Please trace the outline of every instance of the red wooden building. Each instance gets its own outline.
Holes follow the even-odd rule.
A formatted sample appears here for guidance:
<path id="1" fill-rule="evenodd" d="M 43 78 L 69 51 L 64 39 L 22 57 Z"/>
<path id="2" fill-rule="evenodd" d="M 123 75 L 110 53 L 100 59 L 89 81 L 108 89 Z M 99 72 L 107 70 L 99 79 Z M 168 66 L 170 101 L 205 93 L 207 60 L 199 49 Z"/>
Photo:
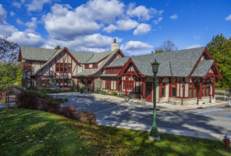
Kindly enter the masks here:
<path id="1" fill-rule="evenodd" d="M 111 44 L 111 50 L 98 53 L 73 52 L 65 48 L 57 50 L 20 46 L 19 60 L 33 69 L 35 69 L 23 74 L 23 87 L 33 87 L 34 89 L 43 88 L 52 88 L 56 87 L 63 88 L 78 88 L 83 87 L 89 91 L 93 92 L 97 88 L 101 88 L 105 90 L 111 90 L 124 92 L 125 97 L 134 97 L 141 98 L 143 105 L 146 102 L 153 102 L 154 93 L 153 84 L 153 75 L 150 63 L 155 60 L 160 63 L 159 70 L 157 77 L 157 97 L 156 101 L 160 103 L 167 102 L 173 102 L 183 105 L 209 103 L 207 102 L 215 103 L 214 93 L 215 89 L 215 79 L 221 79 L 222 77 L 217 66 L 215 61 L 211 59 L 209 52 L 206 47 L 181 50 L 177 51 L 126 57 L 119 48 L 119 44 L 115 42 Z"/>

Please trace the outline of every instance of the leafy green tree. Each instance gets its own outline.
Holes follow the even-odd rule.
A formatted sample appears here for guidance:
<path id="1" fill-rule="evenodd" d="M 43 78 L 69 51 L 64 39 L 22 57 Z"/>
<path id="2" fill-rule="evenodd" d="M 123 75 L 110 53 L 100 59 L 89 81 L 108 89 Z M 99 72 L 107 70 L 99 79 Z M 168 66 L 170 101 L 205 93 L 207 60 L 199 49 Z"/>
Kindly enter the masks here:
<path id="1" fill-rule="evenodd" d="M 55 48 L 55 50 L 57 50 L 61 49 L 61 48 L 58 44 Z"/>
<path id="2" fill-rule="evenodd" d="M 220 35 L 214 36 L 213 37 L 212 41 L 210 41 L 207 45 L 207 47 L 211 56 L 211 58 L 215 60 L 219 69 L 220 72 L 223 77 L 223 79 L 220 79 L 216 80 L 215 86 L 218 87 L 227 88 L 231 88 L 231 38 L 227 39 L 224 37 L 222 33 Z"/>

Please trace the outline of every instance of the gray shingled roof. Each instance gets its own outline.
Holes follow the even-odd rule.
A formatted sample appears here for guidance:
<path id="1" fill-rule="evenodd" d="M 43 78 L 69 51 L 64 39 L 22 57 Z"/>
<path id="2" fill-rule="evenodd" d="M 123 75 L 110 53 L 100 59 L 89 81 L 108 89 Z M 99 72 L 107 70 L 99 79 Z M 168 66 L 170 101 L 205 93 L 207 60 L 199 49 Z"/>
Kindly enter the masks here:
<path id="1" fill-rule="evenodd" d="M 204 60 L 200 61 L 192 75 L 192 77 L 204 77 L 208 72 L 211 67 L 212 63 L 213 65 L 214 60 Z"/>
<path id="2" fill-rule="evenodd" d="M 118 66 L 122 66 L 127 62 L 130 57 L 128 56 L 124 57 L 121 57 L 116 59 L 112 64 L 108 65 L 107 66 L 107 67 Z"/>
<path id="3" fill-rule="evenodd" d="M 85 63 L 93 57 L 94 53 L 79 52 L 70 51 L 70 52 L 75 58 L 79 63 Z"/>
<path id="4" fill-rule="evenodd" d="M 150 64 L 150 62 L 154 62 L 155 60 L 160 63 L 159 70 L 159 71 L 156 76 L 166 76 L 183 77 L 187 77 L 190 73 L 195 65 L 200 56 L 205 48 L 206 47 L 202 47 L 198 48 L 188 49 L 175 51 L 167 52 L 153 54 L 136 56 L 131 57 L 131 58 L 141 73 L 142 74 L 146 76 L 153 76 L 152 68 Z M 171 67 L 171 71 L 169 63 L 170 61 Z M 172 75 L 171 72 L 172 69 Z"/>
<path id="5" fill-rule="evenodd" d="M 93 74 L 97 72 L 104 66 L 107 61 L 111 59 L 112 56 L 116 53 L 118 49 L 117 49 L 113 51 L 112 51 L 108 57 L 104 60 L 102 62 L 98 68 L 92 69 L 86 69 L 83 71 L 75 75 L 72 75 L 72 77 L 83 77 Z"/>
<path id="6" fill-rule="evenodd" d="M 40 67 L 32 76 L 37 74 L 40 70 L 41 69 L 46 66 L 49 62 L 51 60 L 55 57 L 57 57 L 55 56 L 65 48 L 63 48 L 58 50 L 48 59 L 50 60 L 46 60 L 48 61 Z"/>
<path id="7" fill-rule="evenodd" d="M 119 74 L 101 74 L 103 75 L 99 75 L 102 76 L 115 77 Z"/>
<path id="8" fill-rule="evenodd" d="M 85 63 L 96 63 L 103 59 L 104 58 L 112 53 L 112 51 L 106 51 L 104 52 L 96 53 Z"/>
<path id="9" fill-rule="evenodd" d="M 20 46 L 21 49 L 22 59 L 31 60 L 42 61 L 46 61 L 57 51 L 54 49 L 50 49 L 40 48 L 30 47 L 24 46 Z"/>

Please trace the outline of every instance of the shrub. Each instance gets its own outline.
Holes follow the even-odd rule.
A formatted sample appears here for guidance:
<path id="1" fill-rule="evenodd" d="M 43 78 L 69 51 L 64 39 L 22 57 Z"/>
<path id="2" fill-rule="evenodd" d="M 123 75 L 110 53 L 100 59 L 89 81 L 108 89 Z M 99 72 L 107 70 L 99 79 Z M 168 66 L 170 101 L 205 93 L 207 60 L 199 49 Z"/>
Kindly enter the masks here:
<path id="1" fill-rule="evenodd" d="M 40 99 L 38 103 L 38 106 L 40 110 L 52 113 L 59 115 L 61 115 L 61 113 L 62 113 L 60 104 L 55 101 L 54 100 L 54 99 L 46 101 L 48 100 L 46 100 Z"/>
<path id="2" fill-rule="evenodd" d="M 53 91 L 49 89 L 46 89 L 42 90 L 42 93 L 53 93 Z"/>
<path id="3" fill-rule="evenodd" d="M 68 102 L 68 98 L 65 98 L 64 101 L 67 102 Z"/>
<path id="4" fill-rule="evenodd" d="M 112 95 L 117 95 L 117 93 L 118 92 L 114 91 L 113 90 Z"/>
<path id="5" fill-rule="evenodd" d="M 93 125 L 97 125 L 96 119 L 96 115 L 95 114 L 91 112 L 81 111 L 79 114 L 78 118 L 79 122 L 86 124 Z"/>
<path id="6" fill-rule="evenodd" d="M 37 91 L 32 91 L 32 93 L 34 93 L 37 97 L 42 98 L 43 98 L 43 94 Z"/>
<path id="7" fill-rule="evenodd" d="M 113 91 L 112 90 L 108 90 L 107 92 L 108 94 L 112 94 Z"/>
<path id="8" fill-rule="evenodd" d="M 62 98 L 58 98 L 54 100 L 59 103 L 64 103 L 64 99 Z"/>
<path id="9" fill-rule="evenodd" d="M 78 119 L 78 113 L 76 112 L 76 108 L 70 107 L 72 106 L 66 106 L 68 107 L 63 107 L 62 110 L 61 114 L 66 117 L 71 119 L 76 120 Z"/>
<path id="10" fill-rule="evenodd" d="M 30 92 L 27 92 L 22 90 L 21 93 L 17 94 L 17 99 L 16 106 L 19 108 L 30 109 L 37 110 L 38 109 L 37 104 L 37 97 L 34 93 Z"/>

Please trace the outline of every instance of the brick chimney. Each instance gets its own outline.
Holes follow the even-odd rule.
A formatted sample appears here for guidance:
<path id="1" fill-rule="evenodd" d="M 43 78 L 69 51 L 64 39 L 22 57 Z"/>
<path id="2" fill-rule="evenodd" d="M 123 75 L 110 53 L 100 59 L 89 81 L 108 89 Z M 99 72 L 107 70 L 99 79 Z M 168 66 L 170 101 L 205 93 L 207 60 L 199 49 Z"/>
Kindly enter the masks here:
<path id="1" fill-rule="evenodd" d="M 113 51 L 119 49 L 119 45 L 120 44 L 116 43 L 116 39 L 114 39 L 114 43 L 111 44 L 111 51 Z"/>

